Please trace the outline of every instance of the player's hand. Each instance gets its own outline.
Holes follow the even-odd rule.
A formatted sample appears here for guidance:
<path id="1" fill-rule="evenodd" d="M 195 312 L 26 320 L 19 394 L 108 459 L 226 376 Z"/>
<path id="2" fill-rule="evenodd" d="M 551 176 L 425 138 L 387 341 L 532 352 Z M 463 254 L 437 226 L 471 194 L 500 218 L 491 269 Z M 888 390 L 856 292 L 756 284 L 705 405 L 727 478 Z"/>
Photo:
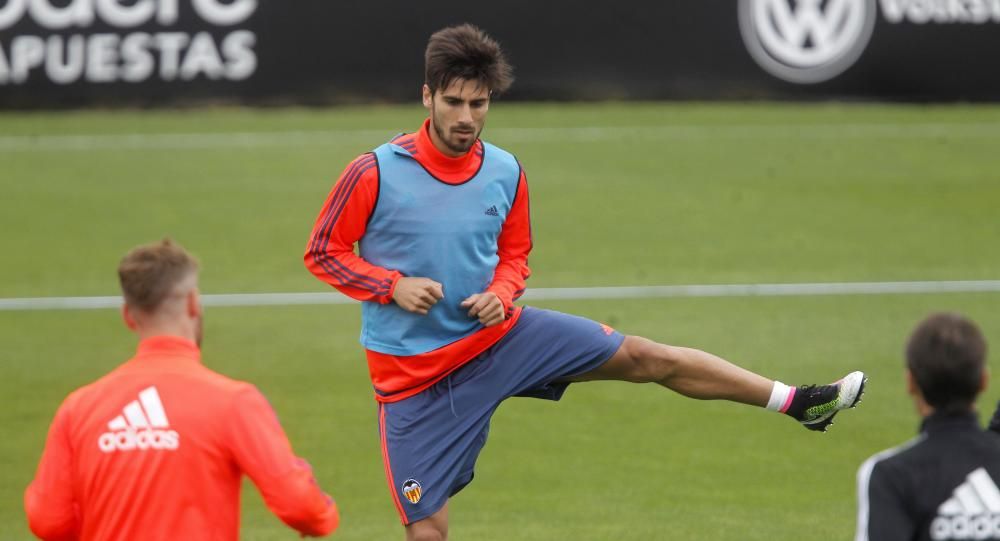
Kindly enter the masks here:
<path id="1" fill-rule="evenodd" d="M 504 307 L 502 302 L 497 295 L 491 292 L 486 292 L 473 295 L 462 301 L 460 306 L 464 308 L 469 308 L 468 316 L 474 318 L 478 318 L 481 324 L 488 327 L 501 323 L 504 319 Z"/>
<path id="2" fill-rule="evenodd" d="M 443 298 L 443 285 L 429 278 L 417 277 L 400 277 L 396 284 L 392 298 L 400 307 L 409 312 L 426 315 L 431 307 Z"/>

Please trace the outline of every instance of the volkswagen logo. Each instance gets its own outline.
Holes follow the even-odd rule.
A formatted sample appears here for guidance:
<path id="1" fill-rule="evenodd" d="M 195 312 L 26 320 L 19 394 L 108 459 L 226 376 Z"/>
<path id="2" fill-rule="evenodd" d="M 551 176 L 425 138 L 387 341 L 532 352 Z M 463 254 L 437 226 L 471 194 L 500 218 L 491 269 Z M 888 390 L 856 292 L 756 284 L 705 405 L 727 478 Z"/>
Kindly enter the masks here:
<path id="1" fill-rule="evenodd" d="M 874 27 L 876 16 L 875 0 L 739 0 L 739 21 L 742 37 L 751 55 L 758 64 L 774 76 L 793 83 L 818 83 L 835 77 L 854 64 L 867 45 Z"/>

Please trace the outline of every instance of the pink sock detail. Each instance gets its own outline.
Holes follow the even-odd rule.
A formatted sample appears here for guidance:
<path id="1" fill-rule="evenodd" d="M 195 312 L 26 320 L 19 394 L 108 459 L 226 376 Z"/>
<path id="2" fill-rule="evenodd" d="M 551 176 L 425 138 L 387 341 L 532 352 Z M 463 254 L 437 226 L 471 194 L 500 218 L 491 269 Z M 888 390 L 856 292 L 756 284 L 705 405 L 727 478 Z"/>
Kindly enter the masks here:
<path id="1" fill-rule="evenodd" d="M 797 387 L 792 387 L 785 402 L 779 410 L 780 413 L 784 413 L 788 410 L 792 403 L 794 397 L 797 391 Z"/>

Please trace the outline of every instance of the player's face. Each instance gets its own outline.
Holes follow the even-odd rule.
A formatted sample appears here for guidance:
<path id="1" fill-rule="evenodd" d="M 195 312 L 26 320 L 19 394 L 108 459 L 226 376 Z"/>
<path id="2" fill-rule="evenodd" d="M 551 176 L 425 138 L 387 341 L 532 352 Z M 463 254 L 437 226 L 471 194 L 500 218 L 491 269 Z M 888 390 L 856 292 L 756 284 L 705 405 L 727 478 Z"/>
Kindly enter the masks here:
<path id="1" fill-rule="evenodd" d="M 431 123 L 431 138 L 436 147 L 444 154 L 453 157 L 461 156 L 468 152 L 476 142 L 483 128 L 489 107 L 490 97 L 489 89 L 474 80 L 456 79 L 447 88 L 439 89 L 432 94 L 427 86 L 423 86 L 423 104 L 430 111 Z"/>

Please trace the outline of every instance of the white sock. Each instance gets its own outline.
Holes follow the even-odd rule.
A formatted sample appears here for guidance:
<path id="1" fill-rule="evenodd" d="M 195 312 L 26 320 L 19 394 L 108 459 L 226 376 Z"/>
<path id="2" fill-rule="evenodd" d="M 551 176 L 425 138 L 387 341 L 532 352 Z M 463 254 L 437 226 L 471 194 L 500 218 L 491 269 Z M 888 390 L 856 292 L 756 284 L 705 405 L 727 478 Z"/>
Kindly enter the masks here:
<path id="1" fill-rule="evenodd" d="M 766 409 L 778 412 L 785 412 L 790 405 L 795 393 L 796 389 L 775 380 Z"/>

